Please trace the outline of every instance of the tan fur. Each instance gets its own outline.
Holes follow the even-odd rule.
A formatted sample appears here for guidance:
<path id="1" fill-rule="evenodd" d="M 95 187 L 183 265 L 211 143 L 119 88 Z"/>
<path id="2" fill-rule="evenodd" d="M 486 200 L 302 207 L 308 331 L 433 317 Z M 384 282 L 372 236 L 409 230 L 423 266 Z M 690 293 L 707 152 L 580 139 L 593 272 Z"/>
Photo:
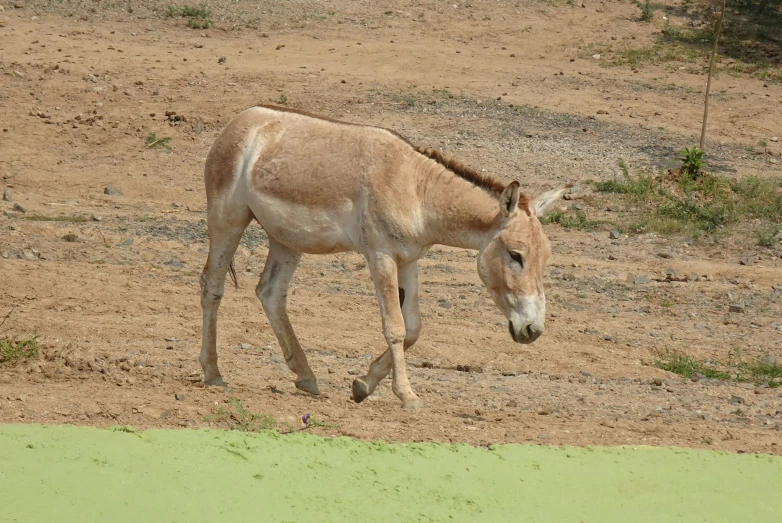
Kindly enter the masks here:
<path id="1" fill-rule="evenodd" d="M 240 113 L 218 136 L 207 157 L 205 173 L 210 251 L 201 279 L 204 332 L 200 359 L 206 384 L 223 384 L 217 364 L 216 339 L 217 312 L 223 292 L 226 273 L 244 229 L 254 216 L 270 237 L 269 254 L 257 293 L 300 389 L 318 394 L 318 386 L 286 313 L 287 289 L 302 253 L 320 254 L 353 250 L 366 256 L 378 298 L 388 351 L 373 362 L 367 375 L 354 380 L 352 396 L 361 402 L 393 368 L 393 390 L 407 408 L 421 405 L 407 378 L 403 352 L 415 343 L 420 331 L 417 280 L 417 260 L 435 243 L 478 250 L 478 274 L 509 321 L 510 335 L 518 342 L 531 343 L 542 333 L 546 306 L 541 277 L 551 247 L 536 217 L 565 191 L 551 191 L 534 203 L 521 193 L 517 182 L 506 186 L 429 150 L 419 150 L 395 133 L 385 129 L 346 123 L 286 108 L 256 107 Z M 523 269 L 511 256 L 523 256 Z M 406 297 L 400 305 L 400 288 Z"/>

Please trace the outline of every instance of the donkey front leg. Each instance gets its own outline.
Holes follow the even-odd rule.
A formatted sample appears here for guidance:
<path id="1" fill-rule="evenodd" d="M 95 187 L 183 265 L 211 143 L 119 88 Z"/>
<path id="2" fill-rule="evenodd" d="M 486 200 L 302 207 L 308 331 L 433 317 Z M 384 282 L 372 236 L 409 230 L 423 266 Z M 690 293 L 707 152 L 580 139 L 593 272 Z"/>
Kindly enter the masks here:
<path id="1" fill-rule="evenodd" d="M 419 308 L 418 285 L 418 270 L 417 261 L 414 261 L 398 266 L 398 291 L 400 304 L 405 326 L 404 350 L 406 351 L 417 342 L 420 333 L 421 323 Z M 379 383 L 391 372 L 393 365 L 392 351 L 388 348 L 383 354 L 373 361 L 366 375 L 355 379 L 352 386 L 353 398 L 358 404 L 372 394 Z"/>
<path id="2" fill-rule="evenodd" d="M 270 245 L 265 267 L 260 281 L 256 289 L 256 294 L 261 302 L 268 319 L 282 349 L 287 365 L 297 376 L 295 384 L 298 389 L 316 395 L 320 394 L 315 376 L 309 365 L 287 315 L 287 293 L 290 282 L 301 258 L 301 254 L 281 244 L 270 237 Z"/>
<path id="3" fill-rule="evenodd" d="M 384 335 L 391 354 L 393 373 L 392 389 L 394 393 L 403 403 L 404 408 L 416 409 L 422 407 L 422 402 L 412 390 L 407 376 L 404 355 L 404 342 L 406 334 L 405 323 L 400 304 L 400 294 L 398 288 L 397 265 L 391 256 L 381 253 L 374 259 L 368 259 L 368 265 L 372 274 L 380 307 Z"/>

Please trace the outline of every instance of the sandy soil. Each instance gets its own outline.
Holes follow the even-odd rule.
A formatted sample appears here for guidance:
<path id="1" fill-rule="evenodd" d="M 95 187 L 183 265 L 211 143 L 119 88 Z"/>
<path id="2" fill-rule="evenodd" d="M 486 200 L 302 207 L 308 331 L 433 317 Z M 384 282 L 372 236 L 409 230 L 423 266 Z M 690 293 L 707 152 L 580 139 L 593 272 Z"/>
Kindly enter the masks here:
<path id="1" fill-rule="evenodd" d="M 747 384 L 692 382 L 649 365 L 660 350 L 678 350 L 715 361 L 782 355 L 782 300 L 771 288 L 782 283 L 782 251 L 739 235 L 713 242 L 645 235 L 609 239 L 608 229 L 587 233 L 546 226 L 555 248 L 546 279 L 549 313 L 546 335 L 532 346 L 516 346 L 475 272 L 474 252 L 435 247 L 421 265 L 423 335 L 410 354 L 412 384 L 427 405 L 422 412 L 404 412 L 385 382 L 365 404 L 350 401 L 350 383 L 384 348 L 372 286 L 360 255 L 305 257 L 295 279 L 289 313 L 325 392 L 319 399 L 298 393 L 253 291 L 265 259 L 265 235 L 257 225 L 248 230 L 236 258 L 240 288 L 228 290 L 221 309 L 219 350 L 228 390 L 199 385 L 200 313 L 197 278 L 205 258 L 205 201 L 201 181 L 204 156 L 219 130 L 239 111 L 256 103 L 277 102 L 347 120 L 393 128 L 419 144 L 434 147 L 506 180 L 518 178 L 531 194 L 557 185 L 613 177 L 619 156 L 636 166 L 676 164 L 676 150 L 697 142 L 706 76 L 677 64 L 606 68 L 591 52 L 600 46 L 650 46 L 663 26 L 663 10 L 648 24 L 635 23 L 636 6 L 586 1 L 586 8 L 547 3 L 477 2 L 473 5 L 399 1 L 379 5 L 341 1 L 213 3 L 214 27 L 195 31 L 151 3 L 35 2 L 4 2 L 0 18 L 0 175 L 13 200 L 0 202 L 0 315 L 13 311 L 1 329 L 4 336 L 39 335 L 44 351 L 37 361 L 0 368 L 0 422 L 68 423 L 146 427 L 199 426 L 229 398 L 240 398 L 248 408 L 292 423 L 305 412 L 337 425 L 319 432 L 398 441 L 441 440 L 483 444 L 507 442 L 671 445 L 782 453 L 782 392 Z M 713 169 L 733 175 L 780 175 L 782 128 L 782 85 L 723 72 L 716 79 L 708 148 Z M 632 209 L 611 210 L 584 202 L 590 216 L 631 220 Z M 152 132 L 171 139 L 170 150 L 144 145 Z M 699 277 L 683 282 L 661 282 L 667 269 Z M 665 1 L 671 21 L 687 23 L 681 8 Z M 745 313 L 729 313 L 729 305 L 744 302 Z M 648 275 L 649 283 L 635 284 L 630 275 Z M 109 183 L 124 194 L 104 195 Z M 753 254 L 753 266 L 738 263 Z"/>

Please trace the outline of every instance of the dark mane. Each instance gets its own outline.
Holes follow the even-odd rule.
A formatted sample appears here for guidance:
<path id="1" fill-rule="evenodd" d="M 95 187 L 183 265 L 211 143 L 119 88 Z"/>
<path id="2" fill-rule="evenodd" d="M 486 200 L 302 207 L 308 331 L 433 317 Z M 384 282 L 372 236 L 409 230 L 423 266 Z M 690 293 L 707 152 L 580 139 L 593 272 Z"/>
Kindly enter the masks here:
<path id="1" fill-rule="evenodd" d="M 414 146 L 413 147 L 416 151 L 444 166 L 458 176 L 478 187 L 496 195 L 500 196 L 505 189 L 505 185 L 499 181 L 489 176 L 485 176 L 457 161 L 452 159 L 446 158 L 438 151 L 433 149 L 426 149 Z"/>

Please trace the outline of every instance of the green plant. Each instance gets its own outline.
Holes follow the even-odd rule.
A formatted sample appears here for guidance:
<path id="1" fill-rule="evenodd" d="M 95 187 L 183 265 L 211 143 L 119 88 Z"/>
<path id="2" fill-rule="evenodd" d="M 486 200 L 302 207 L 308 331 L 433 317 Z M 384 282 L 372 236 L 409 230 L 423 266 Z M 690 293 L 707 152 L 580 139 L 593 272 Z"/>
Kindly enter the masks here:
<path id="1" fill-rule="evenodd" d="M 757 384 L 766 383 L 769 387 L 773 388 L 782 386 L 782 366 L 775 364 L 769 364 L 761 362 L 755 362 L 753 363 L 742 363 L 738 365 L 738 370 L 736 378 L 737 381 L 746 381 L 753 382 Z"/>
<path id="2" fill-rule="evenodd" d="M 653 366 L 688 378 L 694 377 L 696 373 L 704 376 L 708 378 L 713 378 L 721 380 L 729 380 L 731 375 L 706 366 L 702 363 L 685 354 L 675 351 L 666 350 L 659 354 L 657 358 L 653 361 Z"/>
<path id="3" fill-rule="evenodd" d="M 547 214 L 540 220 L 542 224 L 559 223 L 563 228 L 590 231 L 595 229 L 601 222 L 589 220 L 584 212 L 580 210 L 575 210 L 573 214 L 567 214 L 561 211 L 554 211 Z"/>
<path id="4" fill-rule="evenodd" d="M 166 18 L 187 18 L 187 27 L 194 29 L 206 29 L 210 27 L 212 23 L 208 9 L 206 7 L 198 6 L 183 6 L 179 7 L 173 6 L 169 6 L 165 14 Z"/>
<path id="5" fill-rule="evenodd" d="M 166 149 L 170 149 L 169 143 L 171 142 L 172 138 L 170 137 L 159 137 L 153 132 L 148 134 L 145 140 L 146 148 L 161 147 Z"/>
<path id="6" fill-rule="evenodd" d="M 40 352 L 40 347 L 37 334 L 31 337 L 16 340 L 6 337 L 0 338 L 0 363 L 9 363 L 14 364 L 19 362 L 20 360 L 33 358 Z"/>
<path id="7" fill-rule="evenodd" d="M 694 146 L 690 148 L 685 148 L 679 151 L 682 163 L 681 172 L 690 178 L 695 179 L 699 176 L 701 168 L 706 165 L 703 159 L 703 152 L 699 147 Z"/>
<path id="8" fill-rule="evenodd" d="M 654 12 L 654 10 L 649 0 L 645 0 L 643 4 L 638 0 L 634 0 L 634 4 L 642 11 L 638 19 L 640 21 L 647 22 L 652 20 Z"/>
<path id="9" fill-rule="evenodd" d="M 212 423 L 222 423 L 227 425 L 231 430 L 235 430 L 247 432 L 259 432 L 263 430 L 274 430 L 276 426 L 276 421 L 271 415 L 254 413 L 250 411 L 245 407 L 240 399 L 233 398 L 229 398 L 228 403 L 229 407 L 220 407 L 216 413 L 204 417 L 204 421 Z"/>
<path id="10" fill-rule="evenodd" d="M 288 103 L 288 99 L 286 95 L 282 94 L 279 99 L 279 103 L 283 105 L 285 105 Z"/>
<path id="11" fill-rule="evenodd" d="M 756 237 L 759 245 L 765 247 L 770 247 L 774 246 L 776 242 L 777 236 L 782 229 L 778 226 L 772 226 L 769 228 L 763 229 L 756 232 Z"/>

